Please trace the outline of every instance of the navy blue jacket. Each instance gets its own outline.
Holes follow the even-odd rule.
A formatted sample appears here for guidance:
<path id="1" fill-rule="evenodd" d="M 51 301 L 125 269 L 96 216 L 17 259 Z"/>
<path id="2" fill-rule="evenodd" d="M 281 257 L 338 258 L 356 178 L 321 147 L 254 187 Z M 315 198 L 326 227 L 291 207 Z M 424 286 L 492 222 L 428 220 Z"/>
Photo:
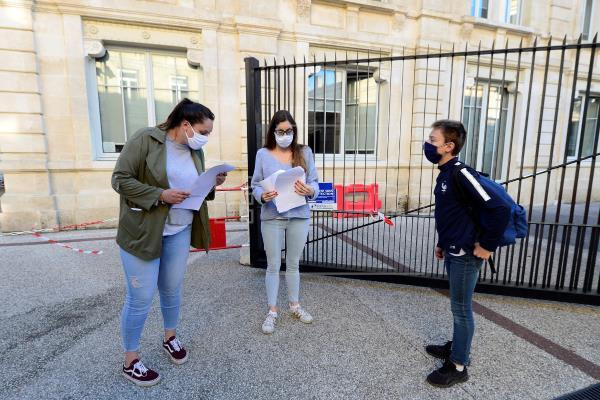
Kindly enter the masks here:
<path id="1" fill-rule="evenodd" d="M 458 254 L 461 249 L 469 252 L 473 250 L 475 242 L 479 242 L 480 246 L 489 251 L 495 251 L 506 228 L 511 214 L 510 206 L 496 193 L 497 189 L 486 183 L 475 170 L 469 167 L 463 168 L 458 174 L 458 179 L 468 202 L 473 208 L 473 217 L 461 200 L 456 190 L 453 171 L 457 167 L 463 164 L 456 157 L 439 167 L 440 173 L 437 178 L 435 190 L 435 214 L 436 228 L 439 236 L 438 245 L 446 252 Z M 472 217 L 480 218 L 482 231 L 477 238 L 477 231 Z"/>

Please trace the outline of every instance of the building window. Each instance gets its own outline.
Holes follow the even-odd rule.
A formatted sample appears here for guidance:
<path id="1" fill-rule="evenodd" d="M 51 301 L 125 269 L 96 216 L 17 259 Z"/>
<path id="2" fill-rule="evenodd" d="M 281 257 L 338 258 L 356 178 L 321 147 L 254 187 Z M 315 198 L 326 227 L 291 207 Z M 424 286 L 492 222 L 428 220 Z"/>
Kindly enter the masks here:
<path id="1" fill-rule="evenodd" d="M 508 144 L 506 138 L 509 99 L 507 89 L 498 84 L 478 83 L 465 89 L 463 109 L 463 122 L 467 131 L 467 140 L 459 156 L 468 164 L 480 171 L 487 173 L 494 179 L 499 180 L 503 178 L 502 174 L 505 163 L 505 148 Z M 484 120 L 487 113 L 487 121 Z"/>
<path id="2" fill-rule="evenodd" d="M 489 8 L 488 1 L 490 0 L 471 0 L 471 16 L 483 18 L 488 18 L 488 12 Z"/>
<path id="3" fill-rule="evenodd" d="M 90 111 L 98 158 L 114 158 L 121 150 L 128 138 L 141 128 L 155 125 L 165 120 L 175 104 L 185 97 L 198 101 L 201 84 L 201 72 L 188 65 L 186 55 L 134 49 L 109 48 L 104 59 L 91 61 L 95 74 L 90 95 Z"/>
<path id="4" fill-rule="evenodd" d="M 582 36 L 583 40 L 589 40 L 594 35 L 593 31 L 594 27 L 593 21 L 595 20 L 593 17 L 596 10 L 598 8 L 594 0 L 584 0 L 584 8 L 582 26 Z"/>
<path id="5" fill-rule="evenodd" d="M 328 154 L 334 154 L 341 153 L 342 145 L 341 131 L 343 110 L 343 102 L 345 90 L 344 85 L 344 73 L 341 71 L 327 70 L 322 70 L 309 75 L 307 83 L 308 101 L 308 113 L 307 117 L 308 135 L 308 145 L 312 148 L 315 153 Z"/>
<path id="6" fill-rule="evenodd" d="M 518 25 L 522 24 L 522 14 L 523 0 L 471 0 L 470 7 L 470 15 L 474 17 L 487 19 L 493 22 L 508 24 Z"/>
<path id="7" fill-rule="evenodd" d="M 200 101 L 200 97 L 199 93 L 201 76 L 200 71 L 189 66 L 185 56 L 177 56 L 158 54 L 151 54 L 151 60 L 153 76 L 153 95 L 156 120 L 157 123 L 164 121 L 171 111 L 174 106 L 182 99 L 186 97 L 196 101 Z"/>
<path id="8" fill-rule="evenodd" d="M 312 147 L 314 152 L 318 154 L 374 154 L 376 145 L 377 119 L 377 105 L 378 87 L 373 76 L 373 72 L 366 69 L 359 70 L 336 71 L 329 69 L 321 70 L 309 75 L 307 82 L 308 102 L 307 124 L 308 128 L 308 145 Z"/>
<path id="9" fill-rule="evenodd" d="M 512 24 L 521 24 L 521 0 L 504 0 L 504 22 Z"/>
<path id="10" fill-rule="evenodd" d="M 566 144 L 566 156 L 570 158 L 575 158 L 579 157 L 579 152 L 581 151 L 580 157 L 586 157 L 595 154 L 594 143 L 596 130 L 600 114 L 600 96 L 590 96 L 589 98 L 585 126 L 582 122 L 583 111 L 582 106 L 584 99 L 580 96 L 575 100 L 574 105 L 570 128 L 568 132 Z M 581 136 L 583 133 L 583 140 L 581 150 L 579 146 L 582 139 Z"/>

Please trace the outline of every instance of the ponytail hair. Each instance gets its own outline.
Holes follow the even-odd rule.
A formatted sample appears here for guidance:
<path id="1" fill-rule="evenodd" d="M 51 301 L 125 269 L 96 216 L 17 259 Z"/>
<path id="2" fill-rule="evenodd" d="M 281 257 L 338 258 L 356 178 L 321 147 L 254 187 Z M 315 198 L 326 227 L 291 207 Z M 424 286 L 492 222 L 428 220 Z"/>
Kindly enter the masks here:
<path id="1" fill-rule="evenodd" d="M 183 121 L 187 121 L 191 124 L 200 123 L 207 119 L 214 120 L 215 116 L 210 109 L 203 105 L 192 101 L 187 98 L 185 98 L 176 105 L 167 118 L 167 120 L 156 126 L 163 131 L 167 131 L 178 127 Z"/>

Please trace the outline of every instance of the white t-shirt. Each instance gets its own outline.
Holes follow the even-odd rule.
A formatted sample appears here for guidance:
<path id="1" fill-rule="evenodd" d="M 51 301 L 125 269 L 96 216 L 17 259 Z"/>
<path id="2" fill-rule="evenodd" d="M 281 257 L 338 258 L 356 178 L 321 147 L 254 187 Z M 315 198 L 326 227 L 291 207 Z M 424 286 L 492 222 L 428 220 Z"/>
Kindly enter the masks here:
<path id="1" fill-rule="evenodd" d="M 184 190 L 191 187 L 196 178 L 198 177 L 198 173 L 192 158 L 190 148 L 185 144 L 179 144 L 167 138 L 166 143 L 166 147 L 167 151 L 166 158 L 167 176 L 170 188 Z M 164 227 L 163 236 L 167 236 L 176 234 L 184 230 L 193 220 L 193 211 L 185 209 L 171 209 Z"/>

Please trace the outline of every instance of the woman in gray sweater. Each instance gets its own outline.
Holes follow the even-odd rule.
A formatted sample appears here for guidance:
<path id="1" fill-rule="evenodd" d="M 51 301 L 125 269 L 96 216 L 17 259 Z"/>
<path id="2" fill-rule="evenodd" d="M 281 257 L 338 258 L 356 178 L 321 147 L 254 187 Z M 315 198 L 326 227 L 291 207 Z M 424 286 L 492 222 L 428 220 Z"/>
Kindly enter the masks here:
<path id="1" fill-rule="evenodd" d="M 265 147 L 257 151 L 255 168 L 251 184 L 253 196 L 261 205 L 261 230 L 268 263 L 265 279 L 269 311 L 261 329 L 265 334 L 273 333 L 278 315 L 277 299 L 279 286 L 279 276 L 283 239 L 286 238 L 286 281 L 291 315 L 305 323 L 312 323 L 313 317 L 299 305 L 299 261 L 307 238 L 310 221 L 310 211 L 308 203 L 279 214 L 273 200 L 277 197 L 277 192 L 265 192 L 259 182 L 280 170 L 286 170 L 299 166 L 303 168 L 306 174 L 306 182 L 295 181 L 295 193 L 310 199 L 316 198 L 319 190 L 318 177 L 311 148 L 297 143 L 298 135 L 295 121 L 288 111 L 280 110 L 275 113 L 270 122 L 267 134 Z"/>

